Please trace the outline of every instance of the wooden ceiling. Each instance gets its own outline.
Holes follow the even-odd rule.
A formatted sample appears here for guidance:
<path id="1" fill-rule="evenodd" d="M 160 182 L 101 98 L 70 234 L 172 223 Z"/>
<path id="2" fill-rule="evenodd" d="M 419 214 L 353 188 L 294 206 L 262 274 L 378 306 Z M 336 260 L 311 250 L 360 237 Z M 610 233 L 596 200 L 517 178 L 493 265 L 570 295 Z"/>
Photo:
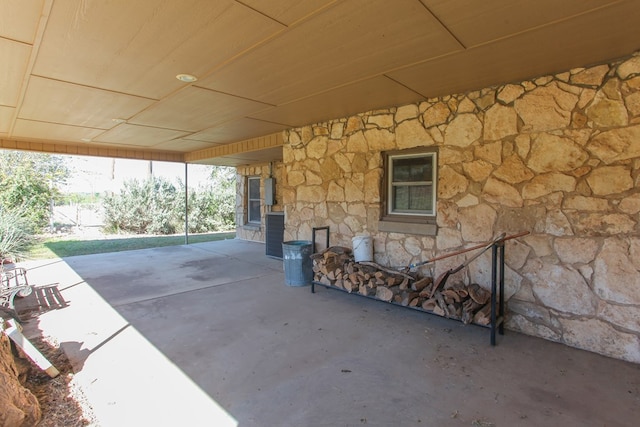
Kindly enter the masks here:
<path id="1" fill-rule="evenodd" d="M 0 0 L 0 146 L 68 153 L 78 153 L 236 165 L 281 157 L 281 151 L 272 147 L 227 155 L 213 148 L 259 138 L 291 128 L 356 113 L 548 74 L 625 56 L 640 48 L 640 0 L 274 0 Z M 195 83 L 184 83 L 175 77 L 182 72 L 199 77 Z"/>

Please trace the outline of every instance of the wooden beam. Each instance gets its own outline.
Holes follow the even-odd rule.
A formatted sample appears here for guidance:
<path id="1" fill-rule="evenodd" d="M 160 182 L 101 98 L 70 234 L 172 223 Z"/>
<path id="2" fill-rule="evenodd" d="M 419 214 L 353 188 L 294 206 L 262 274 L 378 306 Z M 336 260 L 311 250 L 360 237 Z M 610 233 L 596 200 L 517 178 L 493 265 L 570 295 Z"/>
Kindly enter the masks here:
<path id="1" fill-rule="evenodd" d="M 77 155 L 83 155 L 101 157 L 135 159 L 185 163 L 185 154 L 180 152 L 152 150 L 143 150 L 126 147 L 102 146 L 90 144 L 78 144 L 63 142 L 53 142 L 13 140 L 0 138 L 0 148 L 4 149 L 41 152 L 54 154 Z"/>

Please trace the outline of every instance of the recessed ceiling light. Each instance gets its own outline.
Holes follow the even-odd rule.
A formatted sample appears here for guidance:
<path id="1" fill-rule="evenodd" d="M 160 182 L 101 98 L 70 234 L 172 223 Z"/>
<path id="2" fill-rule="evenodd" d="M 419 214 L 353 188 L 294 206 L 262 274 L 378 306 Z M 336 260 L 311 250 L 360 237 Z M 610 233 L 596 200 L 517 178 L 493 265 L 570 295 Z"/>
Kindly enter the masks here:
<path id="1" fill-rule="evenodd" d="M 189 74 L 179 74 L 175 77 L 180 81 L 189 83 L 197 81 L 197 77 L 194 76 Z"/>
<path id="2" fill-rule="evenodd" d="M 122 118 L 112 118 L 112 121 L 119 124 L 122 123 L 126 123 L 127 120 Z"/>

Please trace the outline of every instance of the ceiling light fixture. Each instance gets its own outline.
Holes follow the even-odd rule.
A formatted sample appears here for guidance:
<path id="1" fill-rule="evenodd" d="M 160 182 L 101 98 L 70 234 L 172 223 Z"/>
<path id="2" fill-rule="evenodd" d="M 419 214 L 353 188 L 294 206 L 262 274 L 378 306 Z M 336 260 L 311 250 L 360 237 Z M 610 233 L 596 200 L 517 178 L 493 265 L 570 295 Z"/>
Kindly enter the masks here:
<path id="1" fill-rule="evenodd" d="M 198 80 L 197 77 L 194 76 L 189 74 L 179 74 L 175 77 L 179 80 L 183 82 L 190 83 L 194 82 Z"/>

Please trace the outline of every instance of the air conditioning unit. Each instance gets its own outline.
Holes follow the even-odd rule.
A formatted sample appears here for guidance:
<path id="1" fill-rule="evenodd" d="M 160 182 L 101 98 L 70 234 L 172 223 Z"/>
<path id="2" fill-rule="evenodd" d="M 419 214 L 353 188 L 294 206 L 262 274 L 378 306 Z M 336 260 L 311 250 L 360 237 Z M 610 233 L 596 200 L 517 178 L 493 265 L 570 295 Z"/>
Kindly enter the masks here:
<path id="1" fill-rule="evenodd" d="M 283 253 L 282 245 L 284 237 L 284 212 L 272 212 L 265 215 L 265 237 L 266 255 L 275 258 L 282 259 Z"/>

